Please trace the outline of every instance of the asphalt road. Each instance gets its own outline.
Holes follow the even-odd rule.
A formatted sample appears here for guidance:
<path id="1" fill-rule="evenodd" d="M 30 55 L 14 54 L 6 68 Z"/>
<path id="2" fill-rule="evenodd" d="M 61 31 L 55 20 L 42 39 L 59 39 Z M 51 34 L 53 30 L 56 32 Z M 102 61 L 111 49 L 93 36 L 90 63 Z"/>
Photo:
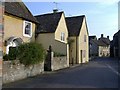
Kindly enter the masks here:
<path id="1" fill-rule="evenodd" d="M 52 72 L 43 74 L 38 76 L 22 80 L 14 82 L 15 83 L 10 83 L 2 86 L 4 87 L 2 88 L 118 88 L 119 85 L 117 84 L 120 84 L 119 81 L 120 73 L 118 71 L 118 60 L 110 58 L 97 58 L 99 59 L 95 59 L 86 64 L 80 65 L 79 65 L 62 70 Z"/>

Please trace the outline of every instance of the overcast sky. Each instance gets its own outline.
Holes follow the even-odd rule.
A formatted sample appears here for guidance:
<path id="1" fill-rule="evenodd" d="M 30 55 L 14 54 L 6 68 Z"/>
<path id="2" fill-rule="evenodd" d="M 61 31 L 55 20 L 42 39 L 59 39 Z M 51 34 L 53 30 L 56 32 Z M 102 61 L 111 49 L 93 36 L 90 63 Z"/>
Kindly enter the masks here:
<path id="1" fill-rule="evenodd" d="M 111 2 L 58 2 L 57 7 L 59 10 L 60 11 L 64 11 L 66 17 L 71 16 L 73 16 L 86 15 L 88 28 L 89 32 L 89 35 L 95 35 L 99 38 L 102 33 L 103 33 L 105 37 L 109 35 L 111 40 L 114 38 L 112 38 L 115 32 L 116 33 L 118 30 L 118 4 L 117 0 L 108 0 Z M 56 8 L 56 4 L 52 2 L 24 2 L 29 9 L 32 13 L 34 15 L 39 15 L 47 13 L 51 13 L 54 8 Z M 26 0 L 22 0 L 24 1 Z"/>

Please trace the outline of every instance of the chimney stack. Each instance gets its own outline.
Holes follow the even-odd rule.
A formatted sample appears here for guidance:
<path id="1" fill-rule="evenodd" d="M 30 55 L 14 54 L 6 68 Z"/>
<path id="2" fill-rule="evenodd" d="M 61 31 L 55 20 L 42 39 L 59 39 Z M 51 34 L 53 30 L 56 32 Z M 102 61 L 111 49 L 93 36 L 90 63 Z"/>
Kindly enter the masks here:
<path id="1" fill-rule="evenodd" d="M 103 34 L 101 34 L 101 38 L 103 38 Z"/>
<path id="2" fill-rule="evenodd" d="M 53 9 L 53 13 L 57 13 L 58 11 L 58 9 Z"/>
<path id="3" fill-rule="evenodd" d="M 109 39 L 109 36 L 106 37 Z"/>

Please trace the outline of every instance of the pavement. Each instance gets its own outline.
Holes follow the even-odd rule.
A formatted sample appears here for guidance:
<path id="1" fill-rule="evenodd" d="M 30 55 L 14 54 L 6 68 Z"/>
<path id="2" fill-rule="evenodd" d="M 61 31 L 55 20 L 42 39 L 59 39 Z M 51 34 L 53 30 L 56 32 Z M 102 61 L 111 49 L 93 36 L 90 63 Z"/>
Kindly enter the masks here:
<path id="1" fill-rule="evenodd" d="M 118 60 L 113 58 L 96 58 L 98 59 L 91 60 L 89 63 L 85 64 L 72 66 L 69 68 L 64 69 L 62 70 L 50 72 L 45 72 L 44 74 L 38 75 L 39 76 L 29 78 L 22 80 L 7 84 L 3 85 L 3 89 L 4 90 L 4 88 L 119 88 L 120 85 L 119 80 L 120 79 L 119 66 Z"/>

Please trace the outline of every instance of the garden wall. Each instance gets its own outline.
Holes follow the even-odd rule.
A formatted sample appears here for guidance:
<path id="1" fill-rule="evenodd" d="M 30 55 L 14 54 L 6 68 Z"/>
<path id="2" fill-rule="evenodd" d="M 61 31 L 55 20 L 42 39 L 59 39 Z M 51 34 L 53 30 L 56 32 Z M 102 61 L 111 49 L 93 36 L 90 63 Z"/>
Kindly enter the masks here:
<path id="1" fill-rule="evenodd" d="M 16 81 L 16 80 L 20 80 L 25 78 L 37 75 L 42 73 L 43 71 L 44 73 L 44 62 L 42 62 L 42 63 L 27 67 L 26 67 L 22 64 L 20 64 L 19 60 L 14 60 L 16 61 L 3 61 L 3 69 L 4 67 L 3 71 L 3 75 L 2 76 L 3 80 L 3 84 Z"/>
<path id="2" fill-rule="evenodd" d="M 53 59 L 51 61 L 51 65 L 52 71 L 62 69 L 69 67 L 69 66 L 67 62 L 67 57 L 66 56 L 63 56 L 59 57 L 53 57 Z"/>

